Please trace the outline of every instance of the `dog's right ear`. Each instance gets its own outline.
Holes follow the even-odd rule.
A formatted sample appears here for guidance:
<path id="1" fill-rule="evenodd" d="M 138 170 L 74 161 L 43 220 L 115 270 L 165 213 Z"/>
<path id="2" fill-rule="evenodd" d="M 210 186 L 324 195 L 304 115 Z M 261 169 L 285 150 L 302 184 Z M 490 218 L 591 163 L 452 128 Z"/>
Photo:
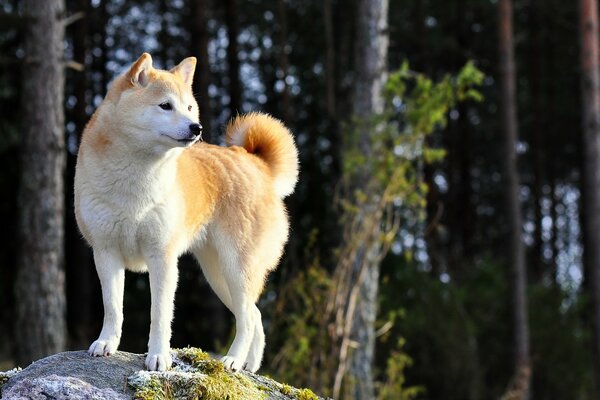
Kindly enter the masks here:
<path id="1" fill-rule="evenodd" d="M 129 80 L 133 85 L 146 86 L 149 81 L 149 72 L 152 68 L 152 57 L 147 53 L 143 53 L 140 57 L 131 67 L 128 73 Z"/>

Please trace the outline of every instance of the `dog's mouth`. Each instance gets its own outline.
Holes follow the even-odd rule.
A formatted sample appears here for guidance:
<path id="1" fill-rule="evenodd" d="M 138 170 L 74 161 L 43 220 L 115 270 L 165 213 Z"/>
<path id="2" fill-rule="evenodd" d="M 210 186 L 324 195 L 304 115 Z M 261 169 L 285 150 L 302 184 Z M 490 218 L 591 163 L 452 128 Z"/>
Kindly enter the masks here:
<path id="1" fill-rule="evenodd" d="M 178 139 L 171 136 L 167 134 L 162 134 L 162 136 L 164 136 L 172 140 L 182 144 L 189 145 L 194 143 L 198 141 L 202 141 L 202 135 L 195 136 Z"/>

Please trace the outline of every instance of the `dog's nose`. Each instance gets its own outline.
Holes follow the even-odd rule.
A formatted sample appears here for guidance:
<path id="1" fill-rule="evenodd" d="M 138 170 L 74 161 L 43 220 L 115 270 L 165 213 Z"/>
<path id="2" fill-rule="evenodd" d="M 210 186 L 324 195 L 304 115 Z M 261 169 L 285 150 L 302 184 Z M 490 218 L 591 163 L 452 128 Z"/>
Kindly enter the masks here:
<path id="1" fill-rule="evenodd" d="M 201 134 L 202 132 L 202 127 L 200 124 L 196 123 L 189 125 L 189 128 L 192 133 L 197 136 Z"/>

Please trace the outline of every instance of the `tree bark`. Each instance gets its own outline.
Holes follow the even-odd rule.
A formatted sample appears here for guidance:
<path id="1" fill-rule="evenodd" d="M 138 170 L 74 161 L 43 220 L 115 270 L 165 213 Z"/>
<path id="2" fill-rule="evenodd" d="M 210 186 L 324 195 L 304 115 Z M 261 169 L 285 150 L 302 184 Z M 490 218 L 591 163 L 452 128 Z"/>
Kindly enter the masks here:
<path id="1" fill-rule="evenodd" d="M 235 0 L 225 0 L 225 20 L 227 28 L 228 38 L 227 57 L 228 69 L 229 89 L 230 101 L 229 105 L 231 118 L 241 112 L 241 86 L 239 74 L 240 65 L 238 55 L 238 24 L 237 5 Z"/>
<path id="2" fill-rule="evenodd" d="M 382 91 L 387 78 L 388 26 L 387 28 L 388 0 L 359 0 L 355 54 L 355 91 L 353 101 L 354 116 L 366 119 L 384 111 L 384 102 Z M 357 283 L 359 287 L 359 298 L 354 315 L 350 338 L 358 344 L 350 356 L 347 376 L 346 397 L 356 399 L 374 399 L 374 391 L 375 325 L 380 267 L 379 262 L 369 262 L 378 249 L 364 248 L 357 252 L 357 259 L 353 265 L 360 266 L 363 262 L 362 258 L 366 258 L 367 269 L 363 279 Z M 367 158 L 371 152 L 371 132 L 362 132 L 358 142 Z"/>
<path id="3" fill-rule="evenodd" d="M 600 394 L 600 245 L 600 184 L 600 72 L 598 26 L 598 5 L 596 0 L 580 0 L 580 50 L 583 121 L 583 196 L 582 200 L 583 212 L 582 225 L 584 250 L 583 261 L 586 272 L 587 286 L 591 303 L 592 324 L 594 329 L 593 349 L 595 356 L 594 366 L 595 370 L 596 390 Z"/>
<path id="4" fill-rule="evenodd" d="M 512 0 L 500 0 L 498 4 L 499 28 L 499 53 L 501 85 L 502 131 L 504 139 L 504 147 L 503 151 L 507 218 L 509 226 L 508 248 L 508 262 L 511 267 L 511 277 L 510 281 L 512 300 L 511 312 L 513 321 L 514 359 L 514 365 L 515 371 L 512 385 L 514 389 L 519 389 L 518 398 L 527 398 L 529 390 L 530 361 L 529 350 L 529 334 L 526 289 L 526 273 L 525 250 L 522 238 L 522 215 L 519 197 L 519 187 L 518 164 L 516 149 L 518 134 L 516 93 L 512 14 Z"/>
<path id="5" fill-rule="evenodd" d="M 25 41 L 26 62 L 24 66 L 23 99 L 22 107 L 23 117 L 21 157 L 21 176 L 18 196 L 20 204 L 18 270 L 15 295 L 18 300 L 16 314 L 17 362 L 22 365 L 49 354 L 64 350 L 66 339 L 65 306 L 65 281 L 63 267 L 64 247 L 64 184 L 65 152 L 63 102 L 64 73 L 63 60 L 64 27 L 62 23 L 65 8 L 63 0 L 23 0 L 24 12 L 31 15 L 34 20 L 28 28 Z"/>
<path id="6" fill-rule="evenodd" d="M 208 61 L 208 53 L 209 33 L 207 28 L 208 24 L 208 0 L 191 0 L 191 16 L 190 20 L 191 46 L 191 53 L 197 57 L 198 64 L 193 85 L 193 89 L 199 104 L 200 112 L 200 119 L 203 126 L 203 139 L 210 143 L 216 143 L 217 135 L 212 130 L 213 126 L 212 117 L 212 109 L 209 96 L 209 89 L 211 73 Z"/>

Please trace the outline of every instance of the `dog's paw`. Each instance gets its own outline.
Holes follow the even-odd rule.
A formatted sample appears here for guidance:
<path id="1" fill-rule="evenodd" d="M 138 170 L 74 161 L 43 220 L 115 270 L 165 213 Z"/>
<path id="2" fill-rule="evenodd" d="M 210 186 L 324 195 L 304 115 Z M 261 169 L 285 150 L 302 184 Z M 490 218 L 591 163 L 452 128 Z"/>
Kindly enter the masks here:
<path id="1" fill-rule="evenodd" d="M 172 359 L 170 353 L 166 352 L 167 353 L 148 353 L 145 363 L 147 370 L 152 371 L 165 371 L 169 369 L 172 364 Z"/>
<path id="2" fill-rule="evenodd" d="M 225 356 L 221 358 L 221 362 L 223 362 L 226 368 L 232 371 L 238 371 L 242 369 L 244 365 L 242 360 L 237 357 L 229 356 Z"/>
<path id="3" fill-rule="evenodd" d="M 243 369 L 250 372 L 255 373 L 259 370 L 261 362 L 251 357 L 249 357 L 248 361 L 243 365 Z"/>
<path id="4" fill-rule="evenodd" d="M 118 338 L 108 339 L 101 339 L 99 338 L 91 344 L 88 350 L 88 353 L 93 356 L 109 356 L 113 354 L 117 351 L 119 340 Z"/>

